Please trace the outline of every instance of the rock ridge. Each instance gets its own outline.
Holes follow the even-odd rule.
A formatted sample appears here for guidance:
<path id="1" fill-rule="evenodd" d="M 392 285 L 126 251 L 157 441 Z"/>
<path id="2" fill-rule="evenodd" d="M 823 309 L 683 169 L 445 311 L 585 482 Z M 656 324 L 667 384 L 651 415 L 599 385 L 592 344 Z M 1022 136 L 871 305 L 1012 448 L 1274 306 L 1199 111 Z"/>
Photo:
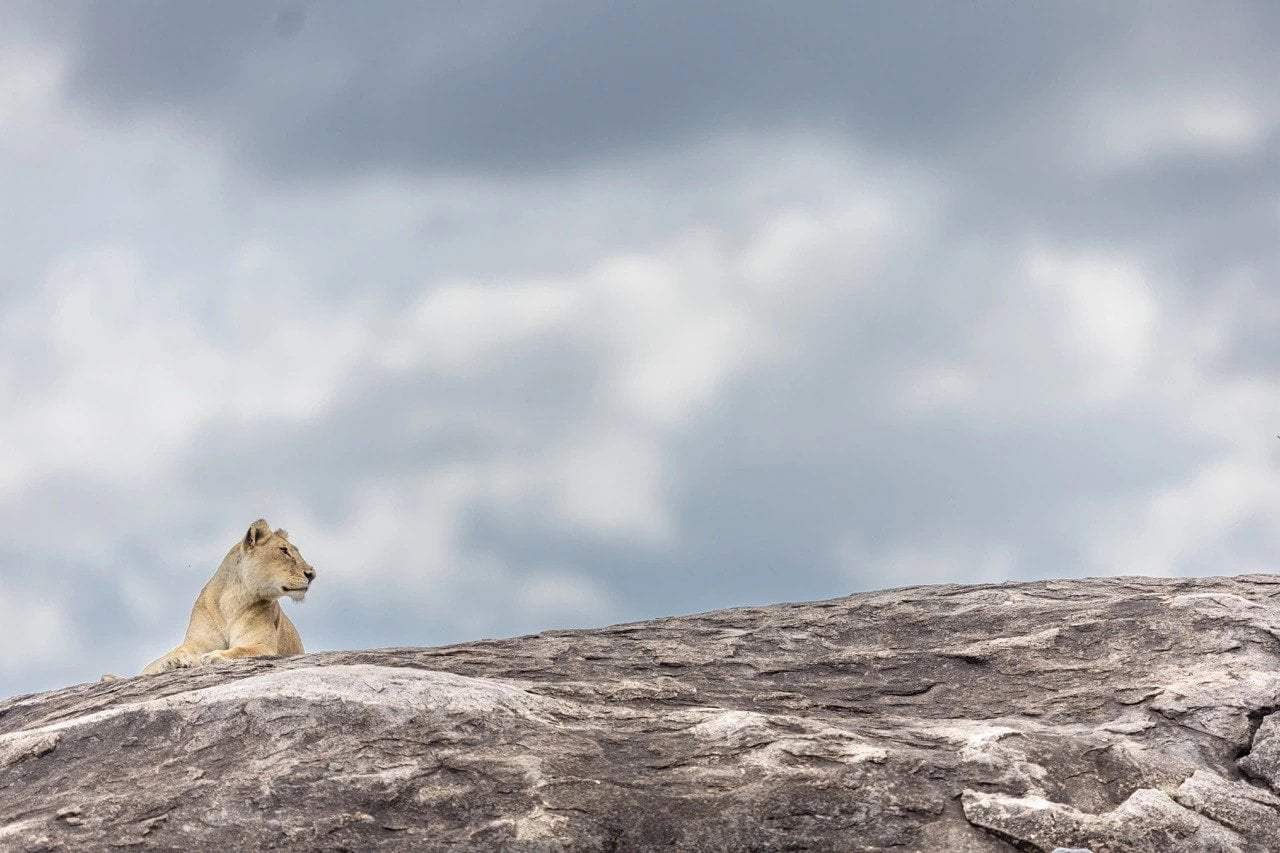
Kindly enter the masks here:
<path id="1" fill-rule="evenodd" d="M 742 608 L 578 631 L 560 631 L 439 648 L 402 648 L 252 660 L 23 696 L 0 701 L 0 850 L 202 849 L 453 850 L 903 850 L 1280 851 L 1280 576 L 1248 575 L 1199 579 L 1113 578 L 900 588 L 820 602 Z"/>

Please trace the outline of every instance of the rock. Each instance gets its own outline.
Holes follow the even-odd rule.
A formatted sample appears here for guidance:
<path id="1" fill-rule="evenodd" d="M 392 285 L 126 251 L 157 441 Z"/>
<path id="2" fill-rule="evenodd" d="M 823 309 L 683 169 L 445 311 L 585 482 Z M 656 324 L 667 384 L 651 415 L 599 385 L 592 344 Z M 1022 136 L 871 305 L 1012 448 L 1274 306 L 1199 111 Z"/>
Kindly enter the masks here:
<path id="1" fill-rule="evenodd" d="M 1243 837 L 1193 810 L 1180 805 L 1162 791 L 1144 788 L 1134 791 L 1120 806 L 1101 814 L 1092 814 L 1034 795 L 1022 797 L 966 791 L 963 798 L 965 815 L 973 823 L 1032 849 L 1062 849 L 1057 846 L 1066 841 L 1093 851 L 1168 850 L 1216 851 L 1246 853 Z"/>
<path id="2" fill-rule="evenodd" d="M 1266 713 L 1252 738 L 1251 748 L 1238 760 L 1239 767 L 1250 777 L 1276 790 L 1280 790 L 1280 715 L 1274 714 L 1269 707 L 1258 714 Z"/>
<path id="3" fill-rule="evenodd" d="M 1173 796 L 1177 802 L 1233 830 L 1250 842 L 1249 849 L 1267 848 L 1280 836 L 1280 799 L 1268 791 L 1241 781 L 1229 781 L 1207 770 L 1197 770 L 1192 776 L 1181 784 Z"/>
<path id="4" fill-rule="evenodd" d="M 406 648 L 251 660 L 75 687 L 0 701 L 0 850 L 234 849 L 602 851 L 606 850 L 1267 851 L 1280 849 L 1280 608 L 1275 577 L 1206 579 L 1125 578 L 897 589 L 814 603 L 754 607 L 584 631 L 564 631 L 436 649 Z"/>

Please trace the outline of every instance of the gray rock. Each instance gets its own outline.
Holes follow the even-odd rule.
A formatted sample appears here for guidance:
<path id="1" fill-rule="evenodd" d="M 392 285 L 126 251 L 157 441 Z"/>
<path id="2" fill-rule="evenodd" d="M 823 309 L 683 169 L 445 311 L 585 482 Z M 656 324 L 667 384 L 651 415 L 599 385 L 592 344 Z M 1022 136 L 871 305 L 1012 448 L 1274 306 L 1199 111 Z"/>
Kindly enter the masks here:
<path id="1" fill-rule="evenodd" d="M 647 850 L 1208 851 L 1280 851 L 1280 650 L 1280 578 L 1244 576 L 1212 579 L 1125 578 L 899 589 L 824 602 L 748 608 L 584 631 L 565 631 L 437 649 L 396 649 L 249 660 L 12 698 L 0 703 L 0 850 L 208 849 Z"/>

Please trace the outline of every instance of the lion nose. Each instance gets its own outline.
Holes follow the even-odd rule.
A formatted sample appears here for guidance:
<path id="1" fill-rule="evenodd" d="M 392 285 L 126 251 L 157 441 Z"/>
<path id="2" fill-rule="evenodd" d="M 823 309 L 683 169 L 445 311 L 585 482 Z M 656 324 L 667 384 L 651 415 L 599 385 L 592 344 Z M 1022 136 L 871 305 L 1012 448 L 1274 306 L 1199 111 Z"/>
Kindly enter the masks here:
<path id="1" fill-rule="evenodd" d="M 309 582 L 315 578 L 316 574 L 314 570 L 309 568 L 304 571 L 304 575 Z"/>

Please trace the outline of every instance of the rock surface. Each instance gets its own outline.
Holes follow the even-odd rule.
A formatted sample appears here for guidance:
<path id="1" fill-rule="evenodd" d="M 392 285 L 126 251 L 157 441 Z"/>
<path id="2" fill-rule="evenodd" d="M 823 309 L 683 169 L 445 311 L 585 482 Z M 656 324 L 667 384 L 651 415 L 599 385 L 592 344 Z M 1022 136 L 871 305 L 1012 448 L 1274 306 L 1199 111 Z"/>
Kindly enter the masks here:
<path id="1" fill-rule="evenodd" d="M 14 698 L 0 703 L 0 850 L 210 849 L 599 850 L 918 850 L 1267 851 L 1280 843 L 1280 577 L 1246 576 L 1209 579 L 1114 578 L 998 585 L 906 588 L 815 603 L 778 605 L 433 649 L 398 649 L 251 660 Z"/>

